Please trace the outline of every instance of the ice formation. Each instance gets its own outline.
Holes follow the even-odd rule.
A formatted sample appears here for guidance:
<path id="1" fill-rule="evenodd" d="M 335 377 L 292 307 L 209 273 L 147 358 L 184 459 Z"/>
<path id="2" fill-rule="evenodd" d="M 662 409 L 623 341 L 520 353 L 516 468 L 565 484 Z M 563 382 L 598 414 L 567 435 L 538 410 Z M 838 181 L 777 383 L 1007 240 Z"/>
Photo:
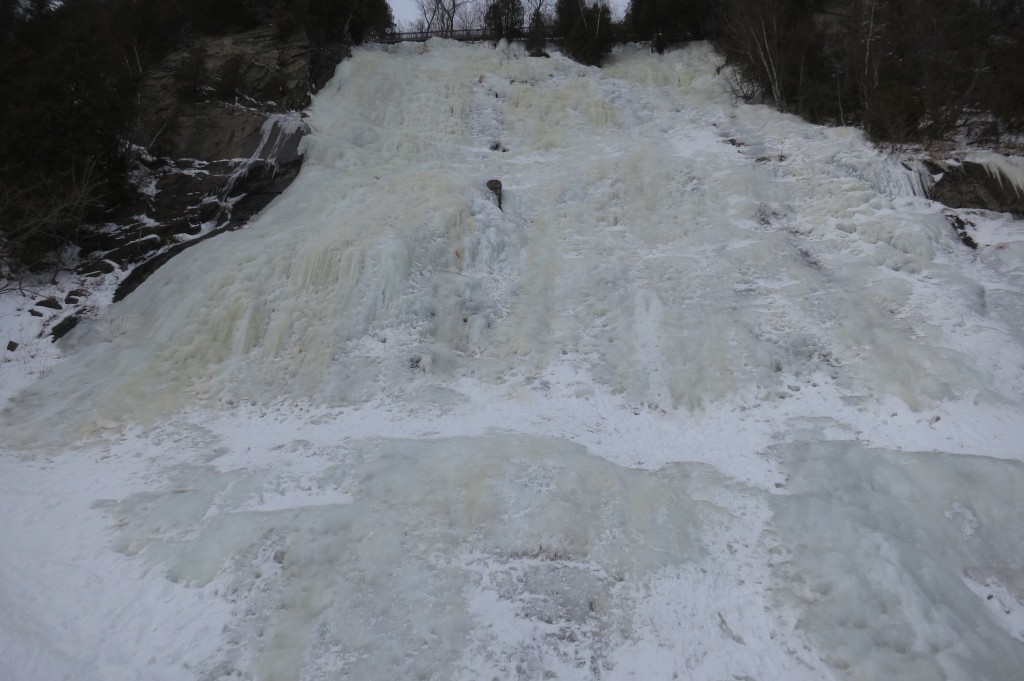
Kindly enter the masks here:
<path id="1" fill-rule="evenodd" d="M 432 39 L 427 44 L 357 49 L 312 104 L 302 174 L 252 225 L 188 251 L 65 341 L 69 358 L 9 404 L 0 509 L 38 535 L 5 527 L 0 545 L 19 549 L 19 566 L 0 560 L 0 605 L 28 624 L 0 623 L 0 656 L 20 679 L 656 679 L 1009 679 L 1024 666 L 1023 496 L 1024 242 L 994 215 L 980 251 L 965 250 L 936 207 L 915 192 L 921 180 L 851 129 L 828 129 L 732 99 L 715 52 L 701 43 L 661 56 L 626 47 L 603 69 Z M 79 567 L 33 571 L 56 553 Z M 494 177 L 503 183 L 502 211 L 485 185 Z M 46 591 L 62 605 L 32 605 Z"/>

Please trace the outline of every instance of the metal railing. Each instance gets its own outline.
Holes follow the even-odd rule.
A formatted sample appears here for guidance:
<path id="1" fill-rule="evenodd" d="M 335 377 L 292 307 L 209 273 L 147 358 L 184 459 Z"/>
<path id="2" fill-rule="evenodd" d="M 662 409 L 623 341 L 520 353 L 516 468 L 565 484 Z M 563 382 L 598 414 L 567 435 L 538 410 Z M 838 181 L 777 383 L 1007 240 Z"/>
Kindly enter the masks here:
<path id="1" fill-rule="evenodd" d="M 372 42 L 391 44 L 408 41 L 413 42 L 424 42 L 434 37 L 446 38 L 458 41 L 469 42 L 496 41 L 498 37 L 491 31 L 487 29 L 462 29 L 460 30 L 435 30 L 384 34 L 373 39 Z"/>
<path id="2" fill-rule="evenodd" d="M 367 42 L 382 44 L 395 44 L 401 42 L 424 42 L 434 37 L 444 38 L 464 42 L 480 42 L 487 41 L 496 43 L 501 37 L 488 29 L 483 28 L 469 29 L 437 30 L 387 33 L 367 38 Z M 564 44 L 564 37 L 547 35 L 545 39 L 547 44 L 557 46 Z M 630 42 L 634 40 L 632 34 L 623 34 L 618 36 L 618 42 Z"/>

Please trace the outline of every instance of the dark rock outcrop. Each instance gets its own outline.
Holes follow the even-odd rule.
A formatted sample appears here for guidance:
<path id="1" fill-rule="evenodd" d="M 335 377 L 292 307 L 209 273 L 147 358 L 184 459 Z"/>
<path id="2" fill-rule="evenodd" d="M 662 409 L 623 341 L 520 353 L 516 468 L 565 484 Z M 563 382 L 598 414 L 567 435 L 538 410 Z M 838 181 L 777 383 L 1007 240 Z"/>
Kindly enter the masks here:
<path id="1" fill-rule="evenodd" d="M 229 36 L 202 41 L 171 55 L 148 73 L 140 87 L 141 113 L 133 141 L 156 155 L 179 159 L 234 159 L 248 157 L 254 149 L 267 114 L 306 108 L 310 97 L 310 44 L 303 33 L 281 40 L 271 26 Z M 196 71 L 191 78 L 184 78 L 183 71 L 190 68 Z"/>
<path id="2" fill-rule="evenodd" d="M 185 233 L 201 233 L 200 225 L 219 227 L 242 224 L 293 180 L 301 161 L 298 144 L 307 129 L 298 111 L 310 103 L 311 47 L 303 34 L 280 40 L 273 28 L 264 28 L 208 41 L 172 55 L 148 75 L 141 88 L 142 113 L 134 142 L 153 156 L 147 164 L 151 172 L 146 216 L 163 225 L 178 220 Z M 183 91 L 181 68 L 198 54 L 202 61 L 201 78 Z M 240 215 L 233 214 L 238 197 L 253 190 L 266 197 L 257 208 L 250 199 Z"/>
<path id="3" fill-rule="evenodd" d="M 120 282 L 115 290 L 112 301 L 117 303 L 132 292 L 140 285 L 153 273 L 172 258 L 189 248 L 229 230 L 229 226 L 225 226 L 209 232 L 197 238 L 178 243 L 148 259 L 132 269 L 124 279 Z"/>
<path id="4" fill-rule="evenodd" d="M 948 161 L 926 161 L 925 165 L 932 175 L 939 178 L 928 191 L 929 198 L 933 199 L 953 208 L 971 208 L 1012 213 L 1018 216 L 1024 216 L 1024 192 L 1019 192 L 1012 182 L 997 170 L 983 164 L 969 161 Z"/>
<path id="5" fill-rule="evenodd" d="M 65 335 L 79 323 L 81 317 L 77 314 L 73 314 L 65 318 L 51 328 L 51 337 L 53 341 L 57 341 Z"/>
<path id="6" fill-rule="evenodd" d="M 502 185 L 501 180 L 493 179 L 487 181 L 486 185 L 488 189 L 494 193 L 497 199 L 499 209 L 502 209 Z"/>
<path id="7" fill-rule="evenodd" d="M 945 216 L 947 221 L 957 234 L 962 243 L 972 249 L 977 249 L 978 245 L 967 229 L 974 226 L 973 224 L 954 213 L 946 213 Z"/>
<path id="8" fill-rule="evenodd" d="M 138 199 L 111 219 L 118 227 L 96 236 L 81 249 L 88 256 L 78 271 L 89 276 L 101 276 L 118 268 L 132 273 L 119 286 L 115 299 L 122 298 L 190 241 L 242 227 L 287 187 L 298 174 L 302 162 L 299 145 L 307 129 L 300 110 L 309 104 L 311 95 L 333 74 L 335 65 L 348 54 L 346 47 L 312 47 L 303 33 L 282 40 L 271 26 L 229 36 L 207 39 L 171 55 L 146 74 L 140 87 L 138 122 L 131 138 L 136 155 Z"/>

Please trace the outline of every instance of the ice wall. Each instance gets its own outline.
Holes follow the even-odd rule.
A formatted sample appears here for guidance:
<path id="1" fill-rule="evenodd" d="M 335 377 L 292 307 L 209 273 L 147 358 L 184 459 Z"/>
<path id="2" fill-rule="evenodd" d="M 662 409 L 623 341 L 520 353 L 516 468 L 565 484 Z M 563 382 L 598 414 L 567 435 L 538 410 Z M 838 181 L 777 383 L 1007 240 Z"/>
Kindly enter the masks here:
<path id="1" fill-rule="evenodd" d="M 0 561 L 0 605 L 14 613 L 42 612 L 32 630 L 68 632 L 68 665 L 85 681 L 150 674 L 159 659 L 166 679 L 481 679 L 759 678 L 810 681 L 898 678 L 1003 681 L 1024 665 L 1024 589 L 1020 576 L 1024 355 L 1024 241 L 999 224 L 979 251 L 965 249 L 932 203 L 915 195 L 908 172 L 852 129 L 828 129 L 732 99 L 714 51 L 699 43 L 663 56 L 623 48 L 603 71 L 516 51 L 436 41 L 357 50 L 313 103 L 302 174 L 251 226 L 184 253 L 95 321 L 81 323 L 63 345 L 71 355 L 5 412 L 0 491 L 0 547 L 17 546 L 17 560 Z M 2 621 L 0 635 L 17 670 L 34 669 L 24 630 Z M 23 586 L 86 617 L 30 608 Z M 503 211 L 485 185 L 491 178 L 504 183 Z M 82 539 L 77 517 L 104 528 Z M 167 603 L 214 603 L 174 612 Z"/>
<path id="2" fill-rule="evenodd" d="M 398 391 L 425 375 L 491 380 L 539 377 L 555 363 L 590 373 L 640 407 L 693 409 L 730 397 L 771 401 L 808 382 L 833 382 L 854 395 L 894 395 L 915 408 L 971 391 L 986 399 L 1002 399 L 987 369 L 965 355 L 954 337 L 923 317 L 916 300 L 920 287 L 947 290 L 951 313 L 977 332 L 983 302 L 977 287 L 965 283 L 944 263 L 958 247 L 939 215 L 895 210 L 911 191 L 898 186 L 907 171 L 869 146 L 856 130 L 816 128 L 761 107 L 735 107 L 713 51 L 701 45 L 660 60 L 627 49 L 602 73 L 559 58 L 537 61 L 515 52 L 433 43 L 361 51 L 343 65 L 310 110 L 305 166 L 296 184 L 252 225 L 174 260 L 136 294 L 78 329 L 68 343 L 79 355 L 21 401 L 45 411 L 49 390 L 91 407 L 64 417 L 85 428 L 125 418 L 148 420 L 195 401 L 266 404 L 288 398 L 347 405 Z M 500 212 L 484 184 L 493 177 L 505 182 L 505 210 Z"/>

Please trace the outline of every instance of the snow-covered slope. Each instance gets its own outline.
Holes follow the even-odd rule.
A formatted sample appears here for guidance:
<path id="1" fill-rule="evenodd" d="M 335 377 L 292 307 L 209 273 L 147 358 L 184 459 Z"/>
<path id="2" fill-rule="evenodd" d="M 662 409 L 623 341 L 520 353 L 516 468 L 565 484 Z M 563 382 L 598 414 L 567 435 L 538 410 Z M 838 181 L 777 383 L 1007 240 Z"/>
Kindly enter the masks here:
<path id="1" fill-rule="evenodd" d="M 67 359 L 11 401 L 4 416 L 0 484 L 0 610 L 0 677 L 16 679 L 787 679 L 1011 679 L 1024 665 L 1024 467 L 1024 241 L 1000 215 L 979 215 L 978 252 L 962 246 L 937 205 L 914 195 L 915 176 L 849 129 L 825 129 L 731 99 L 718 57 L 702 44 L 660 57 L 626 48 L 604 69 L 436 40 L 426 44 L 359 50 L 314 101 L 301 176 L 252 226 L 185 253 L 94 322 L 80 324 L 64 343 Z M 491 178 L 503 182 L 503 211 L 485 185 Z"/>

